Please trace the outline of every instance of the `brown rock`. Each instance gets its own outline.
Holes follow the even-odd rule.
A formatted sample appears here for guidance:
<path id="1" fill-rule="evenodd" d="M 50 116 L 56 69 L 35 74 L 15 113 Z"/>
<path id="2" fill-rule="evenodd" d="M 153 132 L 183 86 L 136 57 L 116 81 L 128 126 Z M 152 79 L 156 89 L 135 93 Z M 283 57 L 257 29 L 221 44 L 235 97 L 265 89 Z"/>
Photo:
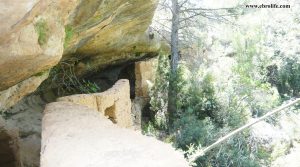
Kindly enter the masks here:
<path id="1" fill-rule="evenodd" d="M 149 87 L 149 81 L 153 83 L 154 83 L 155 77 L 156 68 L 158 59 L 157 58 L 153 58 L 145 61 L 140 61 L 135 63 L 135 93 L 136 97 L 140 97 L 149 98 L 149 93 L 148 95 Z"/>
<path id="2" fill-rule="evenodd" d="M 45 0 L 24 0 L 21 2 L 18 0 L 0 0 L 0 91 L 4 91 L 37 74 L 50 69 L 63 59 L 76 59 L 77 62 L 74 68 L 77 75 L 81 76 L 98 69 L 102 69 L 113 64 L 124 63 L 132 60 L 136 60 L 148 56 L 153 56 L 153 53 L 157 53 L 163 45 L 158 35 L 155 35 L 147 29 L 151 22 L 158 0 L 116 0 L 112 1 L 94 0 L 82 1 L 84 0 L 59 0 L 55 1 Z M 15 94 L 22 95 L 19 99 L 30 92 L 27 92 L 20 92 Z"/>
<path id="3" fill-rule="evenodd" d="M 63 51 L 64 28 L 63 24 L 59 22 L 59 17 L 55 9 L 55 5 L 43 0 L 38 1 L 30 0 L 26 0 L 21 3 L 15 0 L 7 1 L 1 0 L 0 11 L 5 10 L 7 11 L 4 16 L 0 17 L 1 27 L 0 25 L 1 33 L 0 39 L 6 39 L 1 41 L 0 46 L 0 91 L 7 89 L 29 78 L 34 75 L 51 68 L 58 63 L 62 55 Z M 5 16 L 9 16 L 12 20 L 7 19 Z"/>
<path id="4" fill-rule="evenodd" d="M 44 72 L 38 76 L 34 76 L 21 82 L 14 86 L 13 86 L 6 90 L 2 91 L 0 91 L 0 113 L 1 111 L 2 110 L 6 110 L 10 107 L 17 103 L 20 99 L 30 93 L 31 93 L 36 90 L 36 89 L 48 76 L 48 72 Z"/>

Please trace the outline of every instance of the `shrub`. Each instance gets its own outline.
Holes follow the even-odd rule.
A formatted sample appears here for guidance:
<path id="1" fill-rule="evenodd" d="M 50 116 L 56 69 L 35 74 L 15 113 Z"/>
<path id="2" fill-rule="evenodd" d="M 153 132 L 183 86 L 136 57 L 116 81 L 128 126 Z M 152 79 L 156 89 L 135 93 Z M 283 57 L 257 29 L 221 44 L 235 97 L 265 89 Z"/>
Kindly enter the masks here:
<path id="1" fill-rule="evenodd" d="M 253 149 L 249 143 L 249 138 L 245 133 L 236 136 L 233 138 L 229 139 L 226 143 L 219 147 L 209 152 L 204 156 L 201 157 L 196 160 L 197 167 L 251 167 L 259 167 L 261 166 L 261 162 L 259 158 L 257 157 L 256 152 L 255 150 L 251 150 Z"/>
<path id="2" fill-rule="evenodd" d="M 191 83 L 188 92 L 188 94 L 186 94 L 186 102 L 185 106 L 188 108 L 190 107 L 194 111 L 196 116 L 200 119 L 205 119 L 203 118 L 209 117 L 214 120 L 214 115 L 217 110 L 218 110 L 219 106 L 216 99 L 215 95 L 215 91 L 213 86 L 212 83 L 213 79 L 211 74 L 207 74 L 201 79 L 193 78 L 191 79 Z M 196 75 L 196 77 L 201 77 Z"/>
<path id="3" fill-rule="evenodd" d="M 300 95 L 300 64 L 297 59 L 289 58 L 285 58 L 284 64 L 282 66 L 279 70 L 278 73 L 276 85 L 278 89 L 279 92 L 283 98 L 290 97 L 299 97 Z"/>
<path id="4" fill-rule="evenodd" d="M 189 145 L 191 144 L 200 145 L 206 145 L 210 144 L 215 136 L 214 130 L 215 128 L 210 118 L 208 117 L 202 120 L 199 120 L 197 116 L 195 116 L 194 112 L 190 107 L 190 109 L 181 115 L 180 119 L 175 120 L 174 125 L 174 129 L 176 129 L 175 142 L 176 147 L 180 148 L 184 150 L 187 150 Z"/>
<path id="5" fill-rule="evenodd" d="M 75 72 L 74 69 L 74 64 L 75 64 L 74 60 L 67 60 L 61 62 L 56 66 L 51 69 L 49 75 L 48 79 L 39 87 L 39 91 L 42 91 L 48 89 L 52 89 L 57 91 L 57 95 L 60 96 L 64 96 L 73 94 L 92 93 L 100 92 L 101 88 L 95 83 L 88 80 L 82 79 L 77 77 Z"/>
<path id="6" fill-rule="evenodd" d="M 156 128 L 162 129 L 166 129 L 167 127 L 167 105 L 168 99 L 169 79 L 169 68 L 170 70 L 169 64 L 168 57 L 164 55 L 160 55 L 158 59 L 158 63 L 159 62 L 157 67 L 154 85 L 151 88 L 149 92 L 150 98 L 150 103 L 151 107 L 150 107 L 152 118 L 151 118 L 153 123 Z"/>

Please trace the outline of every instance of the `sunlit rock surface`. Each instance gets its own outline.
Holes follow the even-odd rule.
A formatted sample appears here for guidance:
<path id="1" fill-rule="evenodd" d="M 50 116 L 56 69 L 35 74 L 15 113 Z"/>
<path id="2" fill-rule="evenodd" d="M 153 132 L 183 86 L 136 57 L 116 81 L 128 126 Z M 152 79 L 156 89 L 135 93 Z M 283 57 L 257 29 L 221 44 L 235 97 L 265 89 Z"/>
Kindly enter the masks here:
<path id="1" fill-rule="evenodd" d="M 135 131 L 117 127 L 119 126 L 113 124 L 111 121 L 95 110 L 87 107 L 69 102 L 55 102 L 47 105 L 43 119 L 41 162 L 41 167 L 97 167 L 101 166 L 110 167 L 169 167 L 187 167 L 188 165 L 184 159 L 182 154 L 176 151 L 169 145 L 152 138 L 144 136 Z"/>
<path id="2" fill-rule="evenodd" d="M 76 74 L 80 76 L 94 71 L 98 69 L 102 69 L 113 64 L 125 63 L 129 61 L 155 55 L 164 46 L 157 34 L 148 29 L 158 2 L 157 0 L 118 0 L 114 1 L 102 0 L 60 0 L 56 1 L 44 0 L 0 0 L 0 72 L 0 91 L 7 90 L 25 80 L 29 83 L 35 83 L 34 80 L 27 80 L 33 76 L 37 76 L 55 66 L 62 58 L 74 61 Z M 31 93 L 34 88 L 30 90 L 16 90 L 16 94 L 20 95 L 20 99 L 25 95 Z M 7 108 L 16 102 L 7 105 L 8 101 L 2 101 L 0 108 Z M 4 92 L 0 92 L 1 97 Z"/>
<path id="3" fill-rule="evenodd" d="M 95 110 L 99 112 L 104 116 L 105 116 L 121 127 L 130 128 L 133 124 L 131 113 L 131 105 L 130 92 L 129 81 L 125 79 L 121 79 L 111 88 L 105 91 L 100 93 L 88 94 L 81 94 L 68 96 L 59 98 L 57 101 L 70 102 L 81 105 L 86 106 Z"/>

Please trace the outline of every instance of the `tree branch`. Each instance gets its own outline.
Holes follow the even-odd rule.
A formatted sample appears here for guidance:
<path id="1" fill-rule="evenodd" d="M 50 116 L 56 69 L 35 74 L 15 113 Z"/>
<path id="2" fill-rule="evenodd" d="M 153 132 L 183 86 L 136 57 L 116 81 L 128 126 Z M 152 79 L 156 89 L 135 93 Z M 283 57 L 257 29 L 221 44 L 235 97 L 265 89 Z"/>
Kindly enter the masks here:
<path id="1" fill-rule="evenodd" d="M 282 110 L 292 106 L 300 102 L 300 98 L 297 99 L 276 109 L 253 121 L 231 132 L 225 136 L 220 138 L 214 143 L 205 148 L 195 152 L 191 157 L 190 156 L 189 162 L 193 162 L 198 158 L 204 155 L 208 152 L 212 150 L 213 149 L 226 141 L 230 138 L 239 133 L 250 127 L 259 122 L 265 119 Z"/>

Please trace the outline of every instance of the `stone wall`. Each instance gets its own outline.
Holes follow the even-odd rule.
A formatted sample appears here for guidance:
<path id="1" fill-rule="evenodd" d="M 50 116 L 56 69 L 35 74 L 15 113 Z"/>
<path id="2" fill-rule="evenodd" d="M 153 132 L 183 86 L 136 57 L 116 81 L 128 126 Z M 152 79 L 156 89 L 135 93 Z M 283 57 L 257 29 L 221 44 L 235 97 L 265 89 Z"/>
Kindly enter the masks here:
<path id="1" fill-rule="evenodd" d="M 188 167 L 188 164 L 185 160 L 182 153 L 178 152 L 170 145 L 162 142 L 150 137 L 144 136 L 136 131 L 117 126 L 107 119 L 94 108 L 69 102 L 60 101 L 60 102 L 51 103 L 47 105 L 44 114 L 42 126 L 42 136 L 41 167 Z"/>
<path id="2" fill-rule="evenodd" d="M 57 99 L 57 101 L 63 101 L 74 102 L 72 103 L 83 105 L 96 110 L 98 111 L 118 125 L 122 127 L 126 127 L 127 128 L 132 127 L 133 122 L 132 121 L 131 109 L 130 90 L 129 81 L 125 79 L 122 79 L 117 82 L 116 82 L 114 86 L 106 91 L 101 93 L 87 94 L 82 94 L 63 97 Z"/>

